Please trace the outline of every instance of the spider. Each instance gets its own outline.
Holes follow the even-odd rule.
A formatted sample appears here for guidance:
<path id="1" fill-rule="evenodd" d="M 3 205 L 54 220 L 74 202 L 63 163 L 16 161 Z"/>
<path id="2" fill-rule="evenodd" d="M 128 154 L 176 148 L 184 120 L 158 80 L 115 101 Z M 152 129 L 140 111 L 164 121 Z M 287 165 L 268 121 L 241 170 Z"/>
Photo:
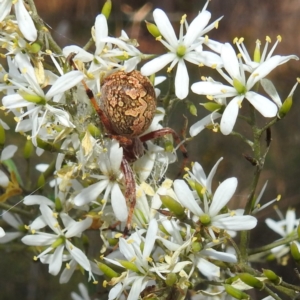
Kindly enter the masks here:
<path id="1" fill-rule="evenodd" d="M 136 202 L 136 186 L 133 172 L 130 165 L 143 155 L 145 151 L 144 142 L 171 134 L 177 144 L 180 144 L 180 139 L 177 133 L 171 128 L 164 128 L 142 135 L 149 127 L 154 117 L 156 109 L 156 100 L 155 91 L 153 86 L 148 78 L 144 76 L 138 71 L 135 70 L 126 74 L 124 71 L 117 71 L 106 77 L 102 83 L 100 100 L 98 104 L 93 93 L 88 87 L 85 81 L 81 81 L 93 106 L 107 132 L 106 136 L 117 140 L 123 149 L 123 156 L 121 164 L 121 169 L 124 175 L 126 187 L 125 192 L 125 197 L 128 209 L 128 216 L 126 224 L 125 232 L 130 231 L 133 213 Z M 72 53 L 67 59 L 73 67 L 77 71 L 77 67 L 73 59 L 76 54 Z M 180 148 L 185 158 L 187 158 L 187 151 L 181 143 Z"/>

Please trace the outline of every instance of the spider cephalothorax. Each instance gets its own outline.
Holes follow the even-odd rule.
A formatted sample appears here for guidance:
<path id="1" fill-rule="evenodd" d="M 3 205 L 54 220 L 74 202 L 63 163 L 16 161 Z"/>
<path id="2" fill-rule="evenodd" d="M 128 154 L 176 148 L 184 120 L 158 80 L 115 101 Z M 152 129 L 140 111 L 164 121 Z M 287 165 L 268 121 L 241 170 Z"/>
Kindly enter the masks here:
<path id="1" fill-rule="evenodd" d="M 121 167 L 125 180 L 126 187 L 125 190 L 125 196 L 129 210 L 126 228 L 130 229 L 134 209 L 136 202 L 136 188 L 134 175 L 130 165 L 144 154 L 145 150 L 144 146 L 144 142 L 164 136 L 171 133 L 176 141 L 179 145 L 180 140 L 176 132 L 170 128 L 164 128 L 144 134 L 151 124 L 155 114 L 156 108 L 156 102 L 155 91 L 153 86 L 147 77 L 143 76 L 139 71 L 134 71 L 127 73 L 123 71 L 117 71 L 106 77 L 103 82 L 101 88 L 101 96 L 99 102 L 95 99 L 93 92 L 88 87 L 85 81 L 82 82 L 88 96 L 107 132 L 107 136 L 117 140 L 123 149 L 123 157 Z M 70 62 L 75 69 L 78 69 L 72 59 L 76 54 L 72 54 L 69 58 Z M 180 148 L 186 157 L 186 149 L 181 144 Z"/>

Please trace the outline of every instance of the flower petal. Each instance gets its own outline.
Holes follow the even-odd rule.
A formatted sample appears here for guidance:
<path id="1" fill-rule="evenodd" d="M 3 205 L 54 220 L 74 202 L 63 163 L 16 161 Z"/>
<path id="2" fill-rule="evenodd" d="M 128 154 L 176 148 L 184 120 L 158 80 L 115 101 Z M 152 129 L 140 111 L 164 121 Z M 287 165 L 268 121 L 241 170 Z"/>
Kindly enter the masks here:
<path id="1" fill-rule="evenodd" d="M 216 216 L 221 209 L 227 204 L 233 195 L 237 187 L 238 182 L 237 178 L 233 177 L 228 179 L 227 179 L 220 184 L 214 194 L 212 202 L 209 208 L 209 213 L 211 217 Z"/>
<path id="2" fill-rule="evenodd" d="M 18 23 L 20 30 L 25 38 L 30 41 L 32 42 L 36 40 L 37 38 L 37 31 L 35 27 L 34 23 L 29 13 L 25 7 L 23 1 L 24 0 L 20 0 L 16 2 L 15 3 L 15 12 Z"/>
<path id="3" fill-rule="evenodd" d="M 126 221 L 128 217 L 128 211 L 126 203 L 126 200 L 123 194 L 120 189 L 119 185 L 116 183 L 115 183 L 112 188 L 111 193 L 111 204 L 114 212 L 117 219 L 121 221 Z"/>
<path id="4" fill-rule="evenodd" d="M 257 110 L 265 117 L 275 117 L 277 113 L 278 109 L 278 107 L 272 102 L 267 98 L 261 95 L 251 91 L 248 91 L 245 96 L 246 98 L 255 108 Z"/>
<path id="5" fill-rule="evenodd" d="M 214 120 L 222 116 L 222 115 L 216 112 L 213 113 L 205 117 L 191 126 L 189 132 L 192 137 L 196 136 L 198 134 L 209 124 L 213 123 Z"/>
<path id="6" fill-rule="evenodd" d="M 185 182 L 186 181 L 178 179 L 174 181 L 174 190 L 177 196 L 179 201 L 183 206 L 187 208 L 193 213 L 198 216 L 202 215 L 203 213 L 202 209 L 200 208 L 195 199 L 191 191 Z"/>
<path id="7" fill-rule="evenodd" d="M 212 221 L 212 225 L 218 228 L 229 230 L 239 231 L 244 230 L 249 230 L 254 228 L 257 224 L 257 220 L 255 217 L 246 215 L 247 216 L 230 216 L 222 218 L 219 219 L 215 221 L 215 220 Z"/>
<path id="8" fill-rule="evenodd" d="M 244 97 L 245 96 L 239 95 L 241 96 L 236 96 L 236 97 L 232 99 L 225 109 L 222 116 L 220 126 L 221 132 L 225 135 L 227 135 L 231 133 L 235 124 L 236 120 L 239 110 L 239 106 Z"/>
<path id="9" fill-rule="evenodd" d="M 163 68 L 169 63 L 175 59 L 176 59 L 176 55 L 173 53 L 166 53 L 152 60 L 144 65 L 141 69 L 141 71 L 142 75 L 147 76 L 151 75 L 157 72 Z"/>
<path id="10" fill-rule="evenodd" d="M 174 30 L 167 16 L 163 10 L 159 9 L 155 9 L 153 13 L 153 17 L 156 24 L 159 30 L 162 35 L 167 41 L 171 46 L 176 47 L 178 43 L 177 38 L 175 34 Z"/>
<path id="11" fill-rule="evenodd" d="M 58 78 L 58 79 L 54 84 L 49 90 L 46 95 L 47 99 L 51 98 L 57 94 L 63 93 L 76 85 L 82 80 L 83 80 L 84 76 L 82 72 L 78 71 L 71 71 Z"/>
<path id="12" fill-rule="evenodd" d="M 183 59 L 180 59 L 178 63 L 175 79 L 175 93 L 176 95 L 179 99 L 183 99 L 187 97 L 189 90 L 189 77 L 186 66 Z"/>

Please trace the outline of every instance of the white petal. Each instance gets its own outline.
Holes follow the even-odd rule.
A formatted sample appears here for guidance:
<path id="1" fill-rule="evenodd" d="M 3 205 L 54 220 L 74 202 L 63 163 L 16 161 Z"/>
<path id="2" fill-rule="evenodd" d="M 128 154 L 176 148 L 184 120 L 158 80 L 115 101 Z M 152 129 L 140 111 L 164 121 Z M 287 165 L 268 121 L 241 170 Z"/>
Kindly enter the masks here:
<path id="1" fill-rule="evenodd" d="M 255 108 L 257 110 L 265 117 L 275 117 L 277 113 L 278 109 L 278 107 L 272 102 L 267 98 L 254 92 L 250 91 L 248 92 L 247 92 L 245 96 L 246 98 Z"/>
<path id="2" fill-rule="evenodd" d="M 1 170 L 0 171 L 0 186 L 4 188 L 6 188 L 7 187 L 9 183 L 9 179 L 7 175 Z"/>
<path id="3" fill-rule="evenodd" d="M 24 0 L 20 0 L 16 2 L 15 3 L 15 12 L 18 23 L 20 30 L 25 38 L 30 41 L 34 42 L 37 38 L 37 31 L 35 27 L 34 23 L 29 13 L 25 7 L 23 1 Z"/>
<path id="4" fill-rule="evenodd" d="M 231 133 L 235 124 L 236 120 L 239 110 L 239 106 L 244 96 L 238 96 L 234 98 L 233 98 L 227 106 L 224 111 L 222 116 L 220 125 L 221 131 L 224 135 L 227 135 Z"/>
<path id="5" fill-rule="evenodd" d="M 5 236 L 5 232 L 1 226 L 0 228 L 0 238 L 4 236 Z"/>
<path id="6" fill-rule="evenodd" d="M 155 9 L 153 13 L 154 20 L 159 30 L 162 35 L 167 41 L 171 46 L 176 47 L 178 43 L 177 38 L 175 34 L 174 30 L 167 16 L 163 10 L 159 9 Z"/>
<path id="7" fill-rule="evenodd" d="M 96 42 L 95 40 L 96 45 L 96 49 L 95 54 L 98 55 L 101 53 L 105 44 L 106 43 L 101 40 L 106 37 L 107 37 L 108 33 L 108 29 L 106 17 L 102 14 L 100 14 L 96 17 L 95 24 L 95 36 Z"/>
<path id="8" fill-rule="evenodd" d="M 84 76 L 82 72 L 78 71 L 71 71 L 58 78 L 58 79 L 54 84 L 49 90 L 46 95 L 47 99 L 51 98 L 57 94 L 63 93 L 76 85 L 82 80 L 83 80 Z"/>
<path id="9" fill-rule="evenodd" d="M 30 195 L 25 197 L 23 203 L 26 205 L 38 205 L 45 204 L 53 208 L 54 208 L 55 204 L 55 203 L 46 197 L 45 196 L 37 195 Z"/>
<path id="10" fill-rule="evenodd" d="M 1 158 L 0 160 L 2 161 L 12 158 L 16 151 L 17 151 L 18 147 L 14 145 L 8 145 L 10 146 L 6 146 L 3 150 L 1 154 Z"/>
<path id="11" fill-rule="evenodd" d="M 11 214 L 9 211 L 5 211 L 5 209 L 2 213 L 2 217 L 4 221 L 14 228 L 18 230 L 20 225 L 22 225 L 22 221 L 18 215 Z"/>
<path id="12" fill-rule="evenodd" d="M 297 225 L 296 217 L 295 210 L 291 209 L 288 209 L 286 215 L 286 233 L 288 234 L 292 233 Z"/>
<path id="13" fill-rule="evenodd" d="M 128 296 L 127 300 L 135 300 L 140 298 L 140 294 L 143 289 L 142 285 L 144 278 L 145 277 L 137 277 L 135 281 L 134 281 L 130 290 L 130 292 Z"/>
<path id="14" fill-rule="evenodd" d="M 71 255 L 77 262 L 80 265 L 86 270 L 90 272 L 91 272 L 91 267 L 88 259 L 84 253 L 80 249 L 76 247 L 71 243 L 67 240 L 66 242 L 66 246 L 68 250 Z"/>
<path id="15" fill-rule="evenodd" d="M 107 180 L 101 180 L 101 181 L 91 185 L 88 187 L 83 189 L 74 199 L 74 204 L 77 206 L 81 206 L 96 200 L 96 199 L 108 185 L 109 181 Z"/>
<path id="16" fill-rule="evenodd" d="M 222 116 L 222 115 L 216 112 L 214 113 L 209 115 L 205 117 L 191 126 L 189 132 L 192 137 L 196 136 L 198 134 L 209 124 L 210 124 L 216 119 Z"/>
<path id="17" fill-rule="evenodd" d="M 55 108 L 54 107 L 47 104 L 46 105 L 47 110 L 49 110 L 60 123 L 62 125 L 66 127 L 74 128 L 75 126 L 70 120 L 70 115 L 65 111 L 61 109 Z"/>
<path id="18" fill-rule="evenodd" d="M 54 252 L 51 256 L 51 260 L 49 264 L 49 273 L 55 276 L 58 274 L 61 268 L 62 264 L 62 258 L 64 247 L 65 246 L 61 245 L 57 247 Z"/>
<path id="19" fill-rule="evenodd" d="M 256 69 L 253 72 L 249 77 L 246 86 L 248 91 L 249 90 L 254 86 L 254 84 L 266 76 L 274 69 L 279 65 L 283 63 L 284 61 L 284 57 L 277 55 L 275 56 L 274 56 L 264 62 Z M 295 57 L 295 58 L 299 59 L 296 57 Z"/>
<path id="20" fill-rule="evenodd" d="M 20 232 L 6 232 L 6 234 L 2 228 L 1 226 L 0 228 L 0 244 L 4 244 L 9 242 L 21 236 L 23 234 Z"/>
<path id="21" fill-rule="evenodd" d="M 211 184 L 212 186 L 212 180 L 215 174 L 219 164 L 223 159 L 223 157 L 221 157 L 215 164 L 211 171 L 210 172 L 207 178 L 207 181 L 206 186 L 209 192 L 212 193 Z"/>
<path id="22" fill-rule="evenodd" d="M 119 144 L 117 141 L 113 140 L 111 144 L 110 150 L 109 153 L 109 158 L 111 165 L 111 169 L 115 172 L 119 172 L 123 156 L 123 149 Z"/>
<path id="23" fill-rule="evenodd" d="M 228 179 L 227 179 L 220 184 L 214 194 L 212 202 L 209 208 L 209 212 L 210 216 L 214 216 L 218 214 L 218 213 L 229 201 L 233 195 L 237 187 L 237 182 L 238 184 L 237 178 L 233 177 Z"/>
<path id="24" fill-rule="evenodd" d="M 208 278 L 215 277 L 219 277 L 220 275 L 220 268 L 206 260 L 202 258 L 199 258 L 197 262 L 197 267 L 201 273 L 205 276 L 210 277 Z"/>
<path id="25" fill-rule="evenodd" d="M 4 18 L 8 15 L 11 9 L 12 5 L 12 1 L 8 0 L 2 0 L 0 3 L 0 22 L 2 22 Z"/>
<path id="26" fill-rule="evenodd" d="M 260 82 L 263 87 L 265 91 L 272 99 L 277 105 L 279 108 L 283 105 L 282 104 L 280 97 L 277 92 L 277 91 L 275 87 L 271 81 L 265 78 L 260 81 Z"/>
<path id="27" fill-rule="evenodd" d="M 44 219 L 47 224 L 55 233 L 59 235 L 60 233 L 60 231 L 57 226 L 58 222 L 57 218 L 55 218 L 52 210 L 45 204 L 41 204 L 40 206 L 40 210 Z"/>
<path id="28" fill-rule="evenodd" d="M 176 55 L 173 53 L 166 53 L 154 59 L 147 63 L 141 68 L 141 72 L 144 76 L 148 76 L 153 74 L 157 72 L 163 68 L 169 63 L 175 59 L 176 59 Z"/>
<path id="29" fill-rule="evenodd" d="M 210 258 L 220 260 L 226 262 L 233 263 L 237 262 L 237 259 L 235 255 L 234 254 L 226 253 L 214 250 L 215 249 L 206 249 L 201 251 L 201 255 L 204 255 L 210 257 Z"/>
<path id="30" fill-rule="evenodd" d="M 86 217 L 84 220 L 76 222 L 70 226 L 68 227 L 70 227 L 66 233 L 65 234 L 66 237 L 69 238 L 76 236 L 80 236 L 82 232 L 89 228 L 91 226 L 93 219 L 89 217 Z"/>
<path id="31" fill-rule="evenodd" d="M 286 235 L 286 233 L 284 229 L 283 230 L 283 226 L 280 226 L 278 222 L 273 220 L 274 219 L 267 218 L 265 221 L 268 227 L 283 237 L 287 236 Z"/>
<path id="32" fill-rule="evenodd" d="M 190 24 L 188 28 L 188 30 L 184 38 L 184 45 L 187 47 L 189 47 L 195 40 L 208 23 L 211 17 L 211 13 L 207 11 L 202 11 Z"/>
<path id="33" fill-rule="evenodd" d="M 43 246 L 50 245 L 57 239 L 57 235 L 43 233 L 43 234 L 28 235 L 22 238 L 22 242 L 27 245 L 36 246 Z"/>
<path id="34" fill-rule="evenodd" d="M 237 94 L 236 89 L 231 86 L 223 85 L 222 83 L 214 82 L 202 81 L 204 82 L 199 82 L 192 84 L 191 88 L 194 93 L 201 95 L 209 95 L 219 97 L 227 97 L 234 96 Z"/>
<path id="35" fill-rule="evenodd" d="M 111 195 L 111 202 L 113 210 L 117 219 L 121 221 L 126 221 L 128 217 L 128 211 L 126 203 L 126 200 L 123 194 L 120 189 L 119 185 L 116 183 L 115 183 L 112 188 Z"/>
<path id="36" fill-rule="evenodd" d="M 175 92 L 176 96 L 180 99 L 183 99 L 187 97 L 189 90 L 189 77 L 186 66 L 183 59 L 180 59 L 177 67 L 175 79 Z"/>
<path id="37" fill-rule="evenodd" d="M 150 255 L 152 250 L 155 243 L 158 227 L 158 225 L 156 219 L 152 219 L 149 224 L 145 240 L 143 254 L 143 258 L 147 259 Z"/>
<path id="38" fill-rule="evenodd" d="M 86 51 L 80 47 L 75 45 L 70 45 L 72 46 L 67 46 L 63 48 L 63 53 L 65 57 L 68 57 L 71 53 L 75 53 L 76 54 L 74 58 L 75 61 L 77 59 L 83 62 L 89 62 L 93 60 L 94 56 L 90 53 Z"/>
<path id="39" fill-rule="evenodd" d="M 229 230 L 239 231 L 244 230 L 249 230 L 254 228 L 257 224 L 257 220 L 255 217 L 246 215 L 247 216 L 232 216 L 221 218 L 215 221 L 213 219 L 212 224 L 212 225 L 218 228 Z"/>
<path id="40" fill-rule="evenodd" d="M 197 203 L 191 191 L 188 186 L 185 182 L 184 180 L 175 180 L 174 183 L 174 190 L 178 198 L 178 199 L 183 206 L 187 208 L 196 215 L 199 216 L 203 214 L 202 210 Z"/>
<path id="41" fill-rule="evenodd" d="M 241 77 L 239 64 L 236 53 L 235 52 L 233 48 L 229 43 L 225 43 L 222 48 L 221 53 L 221 58 L 223 59 L 224 67 L 229 74 L 232 79 L 237 79 L 241 81 Z"/>

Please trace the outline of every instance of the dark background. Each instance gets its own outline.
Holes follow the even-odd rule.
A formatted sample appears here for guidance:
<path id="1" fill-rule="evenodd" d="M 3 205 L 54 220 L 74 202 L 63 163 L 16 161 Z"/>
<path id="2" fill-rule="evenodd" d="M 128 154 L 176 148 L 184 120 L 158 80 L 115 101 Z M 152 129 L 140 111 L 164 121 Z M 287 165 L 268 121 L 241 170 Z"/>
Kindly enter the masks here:
<path id="1" fill-rule="evenodd" d="M 300 1 L 296 0 L 275 1 L 271 0 L 212 0 L 207 8 L 212 14 L 211 23 L 220 16 L 224 16 L 217 28 L 208 33 L 210 38 L 222 42 L 232 42 L 235 37 L 244 37 L 248 52 L 253 53 L 256 39 L 261 39 L 263 50 L 266 34 L 272 38 L 271 48 L 279 33 L 283 39 L 275 51 L 275 54 L 287 55 L 292 54 L 300 55 L 299 25 Z M 259 184 L 259 188 L 268 180 L 268 186 L 262 200 L 263 203 L 275 198 L 280 193 L 283 198 L 278 204 L 283 213 L 291 206 L 299 210 L 300 179 L 299 130 L 300 114 L 299 89 L 295 92 L 293 108 L 286 118 L 276 124 L 272 129 L 272 145 Z M 32 254 L 13 247 L 1 247 L 0 272 L 0 299 L 64 299 L 70 299 L 70 292 L 77 290 L 77 283 L 85 279 L 78 273 L 73 277 L 68 285 L 58 285 L 58 278 L 47 274 L 48 266 L 32 262 Z M 199 161 L 203 166 L 207 174 L 220 156 L 224 157 L 215 178 L 215 185 L 229 177 L 236 176 L 239 181 L 238 190 L 231 203 L 233 208 L 242 208 L 246 200 L 254 169 L 243 157 L 243 153 L 251 154 L 250 149 L 236 138 L 204 131 L 187 145 L 191 161 Z M 113 0 L 113 8 L 109 21 L 109 35 L 120 36 L 121 29 L 125 30 L 130 38 L 136 38 L 140 45 L 139 49 L 145 53 L 163 53 L 163 46 L 154 40 L 147 31 L 143 20 L 152 21 L 152 10 L 158 7 L 166 11 L 174 26 L 178 28 L 181 16 L 186 12 L 188 23 L 192 20 L 206 2 L 197 0 L 187 1 L 177 0 L 171 1 L 127 1 Z M 90 30 L 98 13 L 100 13 L 104 1 L 94 0 L 85 1 L 73 0 L 60 1 L 56 0 L 49 1 L 37 0 L 36 4 L 40 15 L 51 28 L 51 32 L 61 47 L 73 44 L 84 46 L 90 37 Z M 299 75 L 299 62 L 294 60 L 275 69 L 269 76 L 277 88 L 282 100 L 286 98 Z M 183 103 L 179 104 L 170 121 L 170 126 L 175 128 L 178 132 L 182 129 L 183 113 L 189 117 L 189 126 L 209 113 L 197 104 L 206 100 L 191 93 L 188 98 L 198 107 L 198 117 L 191 117 Z M 271 208 L 258 214 L 259 225 L 252 235 L 252 246 L 260 246 L 279 237 L 264 225 L 264 220 L 267 216 L 278 218 L 275 211 Z M 278 266 L 275 270 L 286 280 L 300 285 L 293 270 L 294 264 L 290 259 L 286 267 Z M 188 65 L 194 77 L 190 79 L 190 83 L 198 81 L 202 75 L 215 75 L 206 69 Z M 237 125 L 236 129 L 250 137 L 249 128 Z M 16 143 L 17 136 L 11 134 L 12 143 Z M 16 160 L 22 164 L 21 152 Z M 276 262 L 272 262 L 268 267 L 275 268 Z M 166 87 L 162 85 L 163 94 Z M 265 124 L 263 118 L 260 124 Z"/>

